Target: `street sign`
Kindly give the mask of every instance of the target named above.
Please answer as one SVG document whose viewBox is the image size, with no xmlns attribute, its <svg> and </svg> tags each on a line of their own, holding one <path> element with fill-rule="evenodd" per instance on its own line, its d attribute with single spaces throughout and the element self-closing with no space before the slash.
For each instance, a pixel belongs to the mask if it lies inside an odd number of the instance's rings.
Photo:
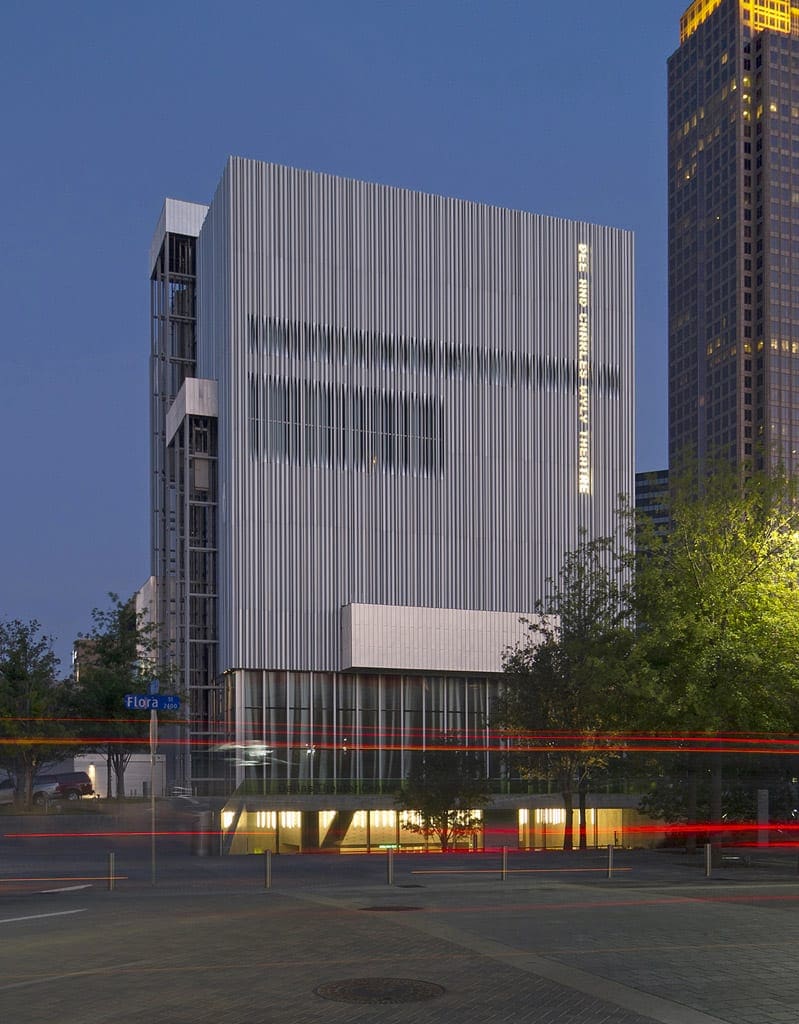
<svg viewBox="0 0 799 1024">
<path fill-rule="evenodd" d="M 141 694 L 127 694 L 124 699 L 126 708 L 133 710 L 150 711 L 177 711 L 180 707 L 180 700 L 178 696 L 162 694 L 155 695 Z"/>
</svg>

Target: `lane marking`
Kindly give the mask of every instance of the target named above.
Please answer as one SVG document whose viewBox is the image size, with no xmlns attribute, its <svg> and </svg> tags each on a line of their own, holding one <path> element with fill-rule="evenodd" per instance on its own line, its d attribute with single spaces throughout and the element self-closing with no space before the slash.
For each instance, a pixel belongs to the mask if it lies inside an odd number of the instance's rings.
<svg viewBox="0 0 799 1024">
<path fill-rule="evenodd" d="M 69 892 L 88 889 L 92 887 L 92 883 L 85 883 L 87 884 L 76 885 L 50 889 L 44 890 L 40 890 L 40 894 L 49 894 L 65 892 Z"/>
<path fill-rule="evenodd" d="M 6 919 L 0 919 L 0 924 L 54 917 L 57 916 L 65 916 L 84 912 L 89 908 L 80 908 L 70 910 L 18 917 Z"/>
<path fill-rule="evenodd" d="M 143 960 L 104 967 L 70 972 L 56 975 L 44 976 L 10 984 L 0 985 L 0 991 L 4 991 L 22 988 L 45 983 L 49 983 L 76 978 L 106 974 L 112 974 L 117 971 L 132 968 L 142 968 L 152 962 Z"/>
<path fill-rule="evenodd" d="M 37 882 L 60 881 L 94 881 L 98 880 L 103 881 L 107 880 L 108 874 L 96 876 L 32 876 L 10 877 L 0 877 L 0 884 L 7 882 Z M 115 878 L 127 877 L 115 874 Z"/>
</svg>

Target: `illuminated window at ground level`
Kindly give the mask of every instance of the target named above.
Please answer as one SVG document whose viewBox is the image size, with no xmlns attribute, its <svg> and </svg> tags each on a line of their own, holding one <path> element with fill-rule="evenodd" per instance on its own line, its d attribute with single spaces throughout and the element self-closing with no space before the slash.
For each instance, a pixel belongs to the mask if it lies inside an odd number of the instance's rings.
<svg viewBox="0 0 799 1024">
<path fill-rule="evenodd" d="M 536 823 L 546 825 L 561 825 L 565 823 L 565 810 L 556 808 L 545 808 L 536 810 L 535 815 Z"/>
</svg>

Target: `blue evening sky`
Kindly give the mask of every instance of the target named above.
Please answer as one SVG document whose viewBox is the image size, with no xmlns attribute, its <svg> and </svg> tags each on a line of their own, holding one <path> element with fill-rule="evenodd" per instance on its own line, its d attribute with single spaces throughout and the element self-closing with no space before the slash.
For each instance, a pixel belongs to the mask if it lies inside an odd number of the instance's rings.
<svg viewBox="0 0 799 1024">
<path fill-rule="evenodd" d="M 72 641 L 110 590 L 127 597 L 149 576 L 148 461 L 148 247 L 164 195 L 207 203 L 229 153 L 510 207 L 633 229 L 637 238 L 637 469 L 666 465 L 666 209 L 665 60 L 678 44 L 679 17 L 688 0 L 311 0 L 213 3 L 208 0 L 139 0 L 129 3 L 4 0 L 0 14 L 0 92 L 2 96 L 0 331 L 0 618 L 37 618 L 54 639 L 66 673 Z"/>
</svg>

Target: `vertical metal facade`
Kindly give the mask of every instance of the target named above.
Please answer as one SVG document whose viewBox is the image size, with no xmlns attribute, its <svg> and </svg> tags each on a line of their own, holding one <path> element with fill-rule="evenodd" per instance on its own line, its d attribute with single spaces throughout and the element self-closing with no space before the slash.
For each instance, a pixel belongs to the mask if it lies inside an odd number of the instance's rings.
<svg viewBox="0 0 799 1024">
<path fill-rule="evenodd" d="M 353 603 L 510 611 L 532 609 L 583 527 L 591 537 L 614 533 L 617 496 L 633 492 L 633 241 L 627 232 L 234 158 L 229 161 L 199 236 L 197 376 L 219 380 L 219 670 L 339 671 L 341 607 Z"/>
</svg>

